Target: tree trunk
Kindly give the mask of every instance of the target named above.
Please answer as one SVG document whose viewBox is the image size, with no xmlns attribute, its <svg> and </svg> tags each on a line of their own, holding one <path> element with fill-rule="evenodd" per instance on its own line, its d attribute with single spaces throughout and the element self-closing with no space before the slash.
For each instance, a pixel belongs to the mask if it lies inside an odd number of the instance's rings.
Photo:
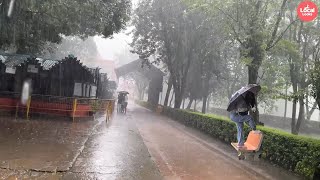
<svg viewBox="0 0 320 180">
<path fill-rule="evenodd" d="M 193 107 L 194 113 L 196 111 L 197 99 L 195 99 L 194 104 L 194 109 Z"/>
<path fill-rule="evenodd" d="M 306 103 L 304 104 L 305 108 L 306 119 L 309 120 L 309 111 L 310 113 L 309 108 L 309 101 L 308 97 L 309 99 L 308 95 L 308 91 L 306 94 Z"/>
<path fill-rule="evenodd" d="M 170 103 L 169 107 L 170 106 L 171 108 L 172 104 L 173 98 L 175 94 L 174 91 L 171 96 Z"/>
<path fill-rule="evenodd" d="M 162 102 L 162 98 L 163 94 L 161 91 L 159 94 L 160 98 L 158 103 L 160 106 Z"/>
<path fill-rule="evenodd" d="M 292 109 L 292 113 L 291 128 L 291 132 L 293 135 L 296 131 L 295 129 L 296 123 L 296 113 L 297 99 L 295 98 L 294 97 Z"/>
<path fill-rule="evenodd" d="M 259 23 L 258 14 L 260 10 L 259 9 L 261 8 L 261 4 L 259 1 L 256 7 L 255 5 L 256 15 L 257 16 L 253 16 L 253 18 L 251 22 L 249 22 L 249 25 L 253 28 L 250 28 L 249 35 L 248 39 L 247 40 L 245 49 L 249 51 L 248 54 L 244 53 L 245 57 L 251 58 L 252 62 L 248 65 L 248 83 L 251 84 L 257 84 L 258 76 L 258 72 L 264 58 L 266 49 L 263 46 L 263 42 L 259 40 L 263 36 L 259 29 L 254 27 L 259 27 Z M 260 124 L 259 119 L 259 111 L 257 110 L 252 114 L 256 124 Z"/>
<path fill-rule="evenodd" d="M 249 66 L 248 67 L 248 72 L 249 84 L 255 84 L 257 83 L 258 75 L 258 68 L 257 68 L 253 65 Z M 254 112 L 252 112 L 252 116 L 254 119 L 256 124 L 260 124 L 259 121 L 258 116 L 259 118 L 259 114 L 258 110 Z"/>
<path fill-rule="evenodd" d="M 254 65 L 248 66 L 249 84 L 255 84 L 257 83 L 258 75 L 258 70 L 257 66 L 253 64 Z M 261 124 L 259 120 L 259 111 L 257 110 L 254 112 L 252 112 L 252 116 L 254 119 L 256 124 L 262 125 Z M 258 61 L 263 61 L 261 60 L 255 60 Z M 256 107 L 257 109 L 259 108 L 257 107 Z"/>
<path fill-rule="evenodd" d="M 184 97 L 182 104 L 182 109 L 184 109 L 185 105 L 185 99 Z"/>
<path fill-rule="evenodd" d="M 310 121 L 311 119 L 311 117 L 317 107 L 317 102 L 314 102 L 314 103 L 311 110 L 309 111 L 307 111 L 307 120 Z"/>
<path fill-rule="evenodd" d="M 286 121 L 287 115 L 287 102 L 288 102 L 287 98 L 288 88 L 287 89 L 288 84 L 286 82 L 286 87 L 285 94 L 286 98 L 285 99 L 285 103 L 284 116 L 284 121 Z"/>
<path fill-rule="evenodd" d="M 305 118 L 305 113 L 304 102 L 304 98 L 303 96 L 299 98 L 299 114 L 298 119 L 296 125 L 294 134 L 298 135 L 300 128 L 301 124 L 304 122 Z"/>
<path fill-rule="evenodd" d="M 194 99 L 189 99 L 189 104 L 188 102 L 187 109 L 189 109 L 190 111 L 192 103 Z"/>
<path fill-rule="evenodd" d="M 170 77 L 169 78 L 168 87 L 166 93 L 164 102 L 164 106 L 168 106 L 168 102 L 170 94 L 172 87 L 172 81 Z"/>
<path fill-rule="evenodd" d="M 174 108 L 180 109 L 179 108 L 181 107 L 183 96 L 181 92 L 177 92 L 179 93 L 175 93 L 175 99 Z"/>
<path fill-rule="evenodd" d="M 206 112 L 209 112 L 210 105 L 211 95 L 209 95 L 207 99 L 207 103 Z"/>
<path fill-rule="evenodd" d="M 250 65 L 252 66 L 248 66 L 248 78 L 249 78 L 248 80 L 249 84 L 255 84 L 257 83 L 258 75 L 258 68 L 254 67 L 254 65 Z"/>
<path fill-rule="evenodd" d="M 292 85 L 293 93 L 294 97 L 293 98 L 292 115 L 291 122 L 291 133 L 294 134 L 296 133 L 296 117 L 297 103 L 299 99 L 298 100 L 297 94 L 298 90 L 298 86 L 297 77 L 299 77 L 297 73 L 297 68 L 295 63 L 291 62 L 291 58 L 289 58 L 290 68 L 290 77 Z"/>
<path fill-rule="evenodd" d="M 297 95 L 298 89 L 298 85 L 295 78 L 295 72 L 296 74 L 295 70 L 294 72 L 295 68 L 293 64 L 291 65 L 290 66 L 290 73 L 292 84 L 293 91 L 294 95 L 293 100 L 292 113 L 291 128 L 291 132 L 292 134 L 296 134 L 296 114 L 298 98 L 296 97 Z"/>
<path fill-rule="evenodd" d="M 203 96 L 203 102 L 202 109 L 202 113 L 205 114 L 207 109 L 207 102 L 208 96 Z"/>
</svg>

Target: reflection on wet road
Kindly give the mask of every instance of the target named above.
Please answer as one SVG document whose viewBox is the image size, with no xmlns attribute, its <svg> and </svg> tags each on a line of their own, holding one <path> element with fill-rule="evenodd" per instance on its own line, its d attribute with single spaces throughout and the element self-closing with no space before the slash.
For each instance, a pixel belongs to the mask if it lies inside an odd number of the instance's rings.
<svg viewBox="0 0 320 180">
<path fill-rule="evenodd" d="M 151 159 L 149 154 L 135 125 L 135 121 L 130 121 L 130 112 L 127 116 L 119 115 L 107 124 L 104 117 L 98 118 L 94 121 L 71 122 L 63 121 L 30 121 L 20 120 L 16 121 L 9 119 L 1 118 L 0 123 L 0 179 L 79 179 L 161 179 L 160 173 Z"/>
<path fill-rule="evenodd" d="M 237 157 L 237 153 L 231 146 L 202 133 L 200 131 L 185 126 L 164 116 L 158 115 L 146 109 L 136 107 L 133 111 L 133 117 L 136 119 L 140 133 L 143 138 L 161 173 L 165 179 L 198 180 L 227 179 L 237 180 L 248 179 L 257 179 L 283 180 L 285 179 L 296 180 L 300 178 L 284 170 L 273 166 L 267 162 L 261 160 L 256 162 L 249 159 L 245 161 L 239 161 Z"/>
<path fill-rule="evenodd" d="M 0 122 L 0 179 L 67 179 L 76 180 L 80 179 L 135 180 L 181 179 L 186 180 L 225 179 L 289 179 L 294 180 L 299 178 L 263 162 L 238 162 L 235 151 L 231 147 L 205 135 L 200 132 L 184 126 L 163 116 L 158 115 L 143 108 L 130 104 L 127 115 L 116 115 L 108 124 L 103 116 L 95 119 L 77 122 L 45 120 L 34 120 L 30 121 L 22 120 L 13 120 L 1 117 Z"/>
<path fill-rule="evenodd" d="M 118 179 L 160 179 L 160 173 L 151 159 L 149 154 L 137 129 L 134 121 L 130 117 L 130 113 L 127 115 L 118 115 L 108 126 L 105 122 L 97 128 L 87 141 L 84 149 L 75 162 L 71 170 L 72 173 L 65 175 L 64 178 L 69 179 L 79 179 L 78 177 L 86 175 L 87 178 Z"/>
<path fill-rule="evenodd" d="M 4 179 L 17 174 L 18 179 L 19 177 L 38 176 L 45 174 L 52 174 L 52 173 L 68 171 L 72 166 L 75 159 L 80 153 L 83 146 L 92 129 L 97 125 L 97 121 L 78 122 L 74 123 L 66 121 L 43 121 L 37 120 L 33 121 L 19 120 L 14 120 L 2 117 L 0 120 L 0 167 L 2 171 L 1 175 Z M 17 171 L 17 173 L 13 173 L 10 171 Z"/>
</svg>

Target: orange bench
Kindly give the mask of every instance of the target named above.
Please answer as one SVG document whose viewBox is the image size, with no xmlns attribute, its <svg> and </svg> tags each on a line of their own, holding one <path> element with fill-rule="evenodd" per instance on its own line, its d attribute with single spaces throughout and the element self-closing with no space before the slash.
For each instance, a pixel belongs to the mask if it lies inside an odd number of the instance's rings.
<svg viewBox="0 0 320 180">
<path fill-rule="evenodd" d="M 252 153 L 256 156 L 257 155 L 259 156 L 260 154 L 258 153 L 260 149 L 262 143 L 263 137 L 263 136 L 262 132 L 258 131 L 257 132 L 251 131 L 249 134 L 247 139 L 245 143 L 244 142 L 244 147 L 239 148 L 237 147 L 238 143 L 232 142 L 231 145 L 239 152 L 238 156 L 240 160 L 243 160 L 245 157 L 245 153 Z"/>
</svg>

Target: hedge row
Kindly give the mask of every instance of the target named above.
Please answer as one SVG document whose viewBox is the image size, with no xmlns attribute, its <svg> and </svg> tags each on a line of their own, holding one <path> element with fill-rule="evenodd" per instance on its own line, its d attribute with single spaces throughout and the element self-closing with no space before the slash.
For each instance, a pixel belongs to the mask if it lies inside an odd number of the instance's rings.
<svg viewBox="0 0 320 180">
<path fill-rule="evenodd" d="M 261 130 L 264 134 L 264 138 L 262 146 L 262 158 L 305 177 L 309 179 L 319 179 L 320 166 L 320 140 L 310 138 L 306 137 L 293 135 L 283 131 L 265 127 L 258 126 L 257 129 Z M 227 143 L 236 142 L 236 128 L 234 123 L 229 119 L 222 116 L 202 114 L 183 110 L 164 107 L 163 111 L 162 113 L 181 123 L 198 129 L 206 133 Z M 153 110 L 156 108 L 145 102 L 136 102 L 140 105 Z M 249 129 L 246 125 L 245 130 L 245 134 L 249 134 Z"/>
</svg>

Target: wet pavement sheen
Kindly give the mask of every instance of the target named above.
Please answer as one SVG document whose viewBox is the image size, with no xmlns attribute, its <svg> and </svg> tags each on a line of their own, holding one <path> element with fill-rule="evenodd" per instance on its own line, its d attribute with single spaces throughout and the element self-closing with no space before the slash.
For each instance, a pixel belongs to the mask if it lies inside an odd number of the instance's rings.
<svg viewBox="0 0 320 180">
<path fill-rule="evenodd" d="M 74 123 L 66 121 L 43 121 L 37 120 L 33 121 L 21 120 L 14 120 L 6 118 L 0 118 L 0 168 L 4 170 L 28 170 L 36 172 L 53 172 L 66 171 L 70 169 L 75 159 L 80 152 L 92 128 L 98 123 L 94 121 L 88 122 Z"/>
<path fill-rule="evenodd" d="M 237 157 L 237 152 L 229 145 L 215 139 L 195 129 L 187 127 L 167 117 L 159 115 L 141 107 L 135 107 L 133 114 L 137 122 L 140 133 L 144 140 L 149 150 L 165 179 L 184 180 L 221 180 L 226 179 L 231 180 L 254 179 L 258 180 L 262 179 L 279 180 L 297 180 L 301 178 L 283 169 L 274 166 L 269 163 L 262 160 L 256 161 L 252 159 L 247 159 L 244 161 L 239 161 Z"/>
<path fill-rule="evenodd" d="M 65 120 L 13 120 L 8 118 L 0 117 L 0 179 L 47 179 L 57 180 L 61 179 L 80 180 L 97 180 L 156 180 L 160 179 L 181 180 L 244 179 L 289 179 L 294 180 L 299 178 L 287 172 L 262 161 L 254 162 L 248 160 L 240 162 L 237 158 L 237 154 L 232 147 L 218 141 L 198 131 L 178 123 L 164 116 L 159 115 L 141 107 L 130 104 L 126 115 L 117 114 L 108 124 L 103 116 L 98 117 L 94 120 L 83 120 L 74 122 Z"/>
<path fill-rule="evenodd" d="M 104 117 L 101 117 L 96 120 L 76 122 L 44 120 L 14 120 L 2 117 L 0 119 L 0 179 L 101 179 L 161 179 L 160 173 L 151 158 L 136 127 L 134 122 L 128 120 L 131 115 L 119 115 L 107 123 Z"/>
<path fill-rule="evenodd" d="M 119 115 L 107 125 L 106 122 L 99 126 L 85 144 L 85 148 L 75 162 L 71 170 L 72 173 L 65 175 L 64 178 L 69 179 L 79 179 L 78 176 L 82 176 L 81 172 L 87 172 L 88 176 L 93 179 L 98 177 L 104 179 L 161 179 L 160 173 L 153 162 L 134 122 L 130 117 L 130 113 L 127 115 Z M 78 174 L 77 176 L 73 174 Z"/>
</svg>

